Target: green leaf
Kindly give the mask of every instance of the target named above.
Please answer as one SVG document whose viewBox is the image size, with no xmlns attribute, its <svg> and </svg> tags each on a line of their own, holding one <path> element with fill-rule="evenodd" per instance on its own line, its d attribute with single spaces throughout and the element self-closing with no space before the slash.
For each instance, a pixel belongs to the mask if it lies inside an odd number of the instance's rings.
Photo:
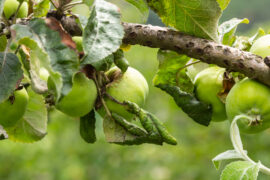
<svg viewBox="0 0 270 180">
<path fill-rule="evenodd" d="M 46 16 L 46 15 L 50 9 L 50 0 L 41 0 L 39 3 L 35 4 L 33 8 L 34 12 L 32 13 L 34 13 L 34 17 L 42 17 Z"/>
<path fill-rule="evenodd" d="M 227 8 L 227 7 L 230 2 L 230 0 L 217 0 L 217 2 L 218 2 L 221 9 L 223 10 Z"/>
<path fill-rule="evenodd" d="M 122 49 L 118 49 L 113 55 L 114 55 L 114 62 L 116 66 L 120 69 L 121 69 L 122 72 L 126 72 L 126 70 L 127 70 L 129 66 L 129 62 L 127 60 L 124 56 L 124 54 Z"/>
<path fill-rule="evenodd" d="M 167 50 L 161 50 L 161 48 L 158 52 L 158 56 L 157 57 L 159 61 L 159 67 L 158 71 L 153 80 L 155 86 L 159 85 L 160 84 L 167 84 L 180 87 L 181 89 L 182 90 L 191 93 L 193 92 L 193 88 L 194 86 L 189 77 L 187 76 L 185 67 L 183 68 L 190 59 L 189 57 L 185 55 L 181 55 L 175 52 Z"/>
<path fill-rule="evenodd" d="M 218 29 L 219 33 L 219 39 L 222 44 L 231 46 L 233 43 L 235 39 L 235 35 L 234 35 L 236 31 L 238 25 L 242 23 L 248 24 L 249 22 L 249 20 L 245 18 L 246 19 L 242 19 L 234 18 L 221 24 Z"/>
<path fill-rule="evenodd" d="M 213 157 L 212 161 L 216 169 L 218 170 L 222 161 L 226 160 L 237 159 L 241 159 L 244 157 L 241 154 L 234 150 L 229 150 L 227 151 L 222 153 L 218 155 L 214 158 Z M 247 154 L 247 151 L 244 152 Z"/>
<path fill-rule="evenodd" d="M 7 44 L 7 39 L 5 35 L 1 35 L 3 36 L 0 36 L 0 52 L 4 52 Z"/>
<path fill-rule="evenodd" d="M 78 16 L 78 19 L 75 20 L 77 20 L 79 25 L 80 25 L 82 29 L 86 29 L 85 28 L 88 22 L 88 18 L 85 16 L 78 14 L 75 15 Z"/>
<path fill-rule="evenodd" d="M 23 72 L 21 68 L 21 64 L 18 58 L 15 54 L 11 53 L 3 54 L 5 53 L 0 52 L 0 103 L 7 99 L 11 94 L 14 90 L 18 81 L 23 77 Z"/>
<path fill-rule="evenodd" d="M 83 48 L 86 55 L 83 61 L 83 64 L 90 64 L 94 66 L 99 71 L 101 66 L 102 68 L 103 60 L 114 52 L 119 48 L 122 43 L 122 39 L 124 35 L 123 27 L 120 20 L 120 15 L 118 11 L 118 7 L 110 3 L 103 0 L 96 0 L 86 26 L 83 33 Z"/>
<path fill-rule="evenodd" d="M 223 180 L 256 180 L 258 176 L 260 163 L 254 164 L 251 163 L 247 161 L 235 161 L 237 162 L 233 162 L 226 166 L 221 175 L 220 179 Z"/>
<path fill-rule="evenodd" d="M 136 7 L 140 12 L 142 14 L 143 22 L 146 22 L 149 14 L 149 9 L 147 4 L 145 0 L 125 0 Z"/>
<path fill-rule="evenodd" d="M 95 116 L 95 112 L 93 109 L 91 112 L 84 116 L 80 118 L 80 134 L 83 139 L 88 143 L 94 143 L 96 141 L 95 128 L 95 124 L 96 120 Z"/>
<path fill-rule="evenodd" d="M 148 4 L 159 16 L 165 25 L 174 27 L 180 31 L 190 35 L 192 35 L 203 38 L 210 39 L 215 40 L 213 41 L 218 41 L 218 33 L 217 35 L 218 22 L 221 15 L 222 11 L 219 5 L 216 0 L 191 0 L 193 1 L 187 0 L 147 0 Z"/>
<path fill-rule="evenodd" d="M 78 71 L 79 67 L 79 61 L 76 52 L 72 50 L 63 44 L 59 35 L 59 33 L 48 28 L 43 19 L 32 19 L 28 25 L 21 25 L 17 24 L 12 26 L 12 30 L 16 33 L 15 37 L 19 44 L 22 44 L 28 47 L 31 51 L 31 55 L 30 59 L 32 58 L 35 64 L 39 64 L 47 69 L 54 84 L 56 91 L 56 99 L 59 99 L 61 95 L 66 95 L 70 90 L 72 86 L 72 77 L 74 73 Z"/>
<path fill-rule="evenodd" d="M 178 106 L 191 118 L 196 122 L 205 126 L 208 126 L 211 120 L 212 115 L 212 111 L 211 106 L 199 101 L 192 95 L 188 93 L 181 91 L 179 87 L 171 85 L 162 84 L 158 84 L 157 87 L 171 95 Z"/>
<path fill-rule="evenodd" d="M 83 1 L 86 5 L 90 7 L 93 3 L 94 0 L 83 0 Z"/>
<path fill-rule="evenodd" d="M 15 141 L 27 143 L 29 143 L 40 140 L 46 135 L 47 127 L 47 121 L 48 119 L 47 114 L 47 110 L 43 96 L 35 93 L 29 87 L 28 90 L 29 100 L 26 111 L 22 119 L 20 119 L 14 127 L 8 128 L 6 130 L 10 140 Z"/>
</svg>

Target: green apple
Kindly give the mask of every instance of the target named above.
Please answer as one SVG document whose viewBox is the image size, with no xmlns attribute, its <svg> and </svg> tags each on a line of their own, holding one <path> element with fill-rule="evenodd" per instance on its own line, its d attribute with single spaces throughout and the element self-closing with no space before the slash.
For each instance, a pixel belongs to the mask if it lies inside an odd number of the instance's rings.
<svg viewBox="0 0 270 180">
<path fill-rule="evenodd" d="M 112 82 L 107 85 L 107 87 L 106 92 L 111 96 L 117 100 L 121 102 L 126 101 L 130 101 L 135 103 L 139 105 L 140 107 L 143 106 L 145 101 L 148 94 L 149 88 L 147 82 L 144 77 L 140 72 L 133 68 L 129 67 L 125 73 L 122 73 L 120 69 L 116 67 L 112 67 L 106 74 L 107 75 L 109 79 L 113 80 Z M 105 100 L 106 104 L 111 112 L 114 112 L 128 120 L 132 120 L 133 114 L 127 112 L 123 106 L 115 102 L 108 98 L 105 98 Z"/>
<path fill-rule="evenodd" d="M 97 89 L 95 84 L 93 80 L 86 77 L 84 73 L 80 72 L 74 75 L 73 80 L 73 84 L 70 92 L 60 100 L 60 101 L 56 106 L 57 109 L 68 115 L 75 117 L 81 117 L 85 115 L 90 112 L 93 108 L 97 97 Z"/>
<path fill-rule="evenodd" d="M 223 75 L 225 71 L 225 69 L 224 68 L 214 67 L 209 67 L 198 73 L 194 80 L 195 84 L 195 93 L 198 99 L 201 101 L 211 105 L 212 107 L 212 121 L 223 121 L 227 119 L 226 116 L 225 105 L 218 96 L 218 93 L 222 91 L 223 87 Z"/>
<path fill-rule="evenodd" d="M 79 52 L 83 51 L 82 40 L 82 36 L 73 36 L 72 39 L 76 44 L 76 47 Z"/>
<path fill-rule="evenodd" d="M 4 4 L 4 9 L 3 9 L 5 17 L 8 19 L 13 15 L 14 15 L 19 5 L 19 2 L 16 0 L 6 0 Z M 17 17 L 19 18 L 23 18 L 27 17 L 28 13 L 28 6 L 27 2 L 23 2 L 18 12 Z"/>
<path fill-rule="evenodd" d="M 254 53 L 255 54 L 263 57 L 264 59 L 265 57 L 270 55 L 270 34 L 263 36 L 256 40 L 252 46 L 250 50 L 250 52 Z"/>
<path fill-rule="evenodd" d="M 209 67 L 209 64 L 201 62 L 194 64 L 187 67 L 186 69 L 186 73 L 193 82 L 195 78 L 198 73 L 205 69 Z M 196 61 L 199 61 L 195 59 L 192 59 L 188 61 L 187 64 L 190 64 Z"/>
<path fill-rule="evenodd" d="M 29 98 L 27 91 L 24 88 L 20 90 L 16 90 L 14 93 L 14 99 L 12 100 L 8 99 L 1 103 L 0 106 L 0 125 L 2 125 L 4 127 L 11 127 L 16 124 L 17 121 L 23 117 L 24 113 L 25 113 Z"/>
</svg>

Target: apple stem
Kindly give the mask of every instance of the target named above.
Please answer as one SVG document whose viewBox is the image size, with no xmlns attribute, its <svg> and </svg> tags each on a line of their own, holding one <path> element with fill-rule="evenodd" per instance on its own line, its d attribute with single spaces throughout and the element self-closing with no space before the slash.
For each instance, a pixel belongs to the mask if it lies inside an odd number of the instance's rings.
<svg viewBox="0 0 270 180">
<path fill-rule="evenodd" d="M 117 103 L 118 104 L 125 106 L 126 104 L 122 102 L 119 101 L 106 92 L 105 95 L 111 100 Z"/>
<path fill-rule="evenodd" d="M 242 114 L 242 115 L 235 116 L 235 117 L 232 122 L 230 128 L 230 133 L 231 141 L 236 152 L 237 152 L 243 157 L 241 158 L 255 165 L 255 164 L 258 164 L 250 158 L 245 151 L 244 152 L 243 145 L 241 139 L 240 132 L 237 123 L 238 120 L 243 118 L 247 119 L 251 121 L 252 119 L 252 118 L 246 115 Z M 260 171 L 268 175 L 270 175 L 270 169 L 259 162 L 259 167 Z"/>
<path fill-rule="evenodd" d="M 98 95 L 105 110 L 107 115 L 112 119 L 113 119 L 112 116 L 112 115 L 106 104 L 106 103 L 103 98 L 101 91 L 100 85 L 99 81 L 100 82 L 97 78 L 97 76 L 100 77 L 98 73 L 97 75 L 96 71 L 93 75 L 93 79 L 96 85 L 97 90 L 98 94 Z"/>
<path fill-rule="evenodd" d="M 20 8 L 22 5 L 22 3 L 25 1 L 21 1 L 23 2 L 20 2 L 18 7 L 17 7 L 16 11 L 12 20 L 12 24 L 15 24 L 16 23 L 16 19 Z"/>
</svg>

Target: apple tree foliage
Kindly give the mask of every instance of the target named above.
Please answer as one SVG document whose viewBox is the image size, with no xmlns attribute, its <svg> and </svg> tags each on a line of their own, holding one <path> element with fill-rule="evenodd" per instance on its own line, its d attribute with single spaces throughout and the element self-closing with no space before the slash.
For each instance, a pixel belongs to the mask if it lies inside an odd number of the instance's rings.
<svg viewBox="0 0 270 180">
<path fill-rule="evenodd" d="M 177 141 L 155 115 L 144 109 L 134 102 L 125 100 L 121 101 L 109 94 L 105 89 L 122 79 L 124 73 L 128 71 L 129 65 L 123 53 L 129 45 L 121 43 L 125 35 L 121 17 L 121 12 L 117 6 L 104 0 L 95 0 L 93 3 L 85 0 L 81 1 L 61 0 L 17 0 L 0 0 L 1 25 L 0 34 L 0 104 L 9 103 L 9 107 L 16 103 L 16 91 L 27 89 L 28 99 L 23 116 L 18 119 L 10 119 L 12 126 L 7 126 L 0 123 L 0 140 L 6 139 L 18 142 L 30 143 L 41 140 L 47 134 L 48 114 L 52 108 L 65 109 L 66 113 L 79 117 L 81 137 L 88 143 L 96 142 L 95 128 L 96 116 L 99 112 L 104 120 L 103 125 L 105 137 L 108 142 L 124 145 L 137 145 L 145 143 L 150 143 L 160 145 L 164 143 L 176 145 Z M 248 19 L 240 19 L 234 18 L 220 24 L 219 19 L 231 0 L 125 0 L 136 7 L 145 21 L 151 8 L 155 12 L 166 26 L 185 34 L 213 41 L 243 50 L 249 51 L 254 41 L 266 33 L 261 29 L 252 37 L 234 35 L 240 23 L 248 23 Z M 194 72 L 207 68 L 208 66 L 183 54 L 167 50 L 159 49 L 157 56 L 159 67 L 153 81 L 154 86 L 161 89 L 172 97 L 177 105 L 195 122 L 207 127 L 211 123 L 214 105 L 199 99 L 196 94 L 197 87 L 194 82 L 195 74 L 191 75 L 190 66 Z M 231 122 L 231 138 L 234 149 L 220 154 L 213 159 L 214 167 L 219 168 L 221 161 L 231 159 L 240 160 L 228 164 L 223 171 L 220 178 L 226 180 L 257 179 L 259 171 L 270 175 L 270 170 L 259 162 L 252 161 L 243 148 L 236 120 L 250 117 L 239 115 Z M 225 106 L 226 97 L 234 83 L 242 80 L 245 75 L 223 69 L 222 83 L 219 84 L 219 92 L 215 97 L 217 101 Z M 106 104 L 106 99 L 112 101 L 127 113 L 131 114 L 132 119 L 126 119 L 109 108 Z M 74 14 L 70 9 L 78 4 L 88 5 L 91 13 L 88 17 L 78 14 Z M 65 30 L 65 22 L 72 18 L 76 24 L 75 31 L 81 31 L 82 37 L 77 37 Z M 112 66 L 116 66 L 122 71 L 109 78 L 106 73 Z M 27 13 L 27 18 L 22 18 L 21 13 Z M 123 88 L 118 91 L 124 95 L 125 91 Z M 80 74 L 80 79 L 76 81 L 78 74 Z M 16 114 L 17 109 L 10 112 Z M 24 5 L 28 3 L 28 10 Z M 134 88 L 140 88 L 139 84 Z"/>
</svg>

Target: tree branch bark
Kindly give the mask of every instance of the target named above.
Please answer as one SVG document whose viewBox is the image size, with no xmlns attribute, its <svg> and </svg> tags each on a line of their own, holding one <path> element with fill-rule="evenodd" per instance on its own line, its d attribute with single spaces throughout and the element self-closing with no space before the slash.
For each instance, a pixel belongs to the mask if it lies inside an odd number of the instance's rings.
<svg viewBox="0 0 270 180">
<path fill-rule="evenodd" d="M 180 54 L 185 54 L 192 58 L 198 59 L 209 64 L 215 64 L 221 67 L 223 67 L 231 71 L 241 72 L 250 78 L 255 79 L 269 86 L 270 86 L 270 62 L 269 58 L 265 58 L 265 60 L 261 57 L 245 51 L 239 50 L 239 49 L 227 46 L 208 40 L 188 35 L 168 28 L 156 26 L 148 25 L 137 24 L 127 23 L 122 23 L 124 28 L 125 34 L 123 39 L 123 43 L 134 45 L 139 45 L 146 46 L 154 48 L 160 48 L 166 50 L 170 50 L 178 52 Z M 63 23 L 61 19 L 61 23 L 64 24 L 64 27 L 71 35 L 82 35 L 82 31 L 75 31 L 75 34 L 73 30 L 74 26 L 78 26 L 77 23 L 70 23 L 72 21 L 68 21 L 69 23 Z"/>
<path fill-rule="evenodd" d="M 255 79 L 269 86 L 270 86 L 270 69 L 264 62 L 263 58 L 259 56 L 253 54 L 249 52 L 244 51 L 217 43 L 212 41 L 200 38 L 187 35 L 167 28 L 155 26 L 138 24 L 124 23 L 123 24 L 125 32 L 125 36 L 123 42 L 127 44 L 136 45 L 136 44 L 149 47 L 175 51 L 181 54 L 185 54 L 192 58 L 199 59 L 204 62 L 211 64 L 215 64 L 221 67 L 223 67 L 231 71 L 235 71 L 240 72 L 244 74 L 250 78 Z"/>
</svg>

